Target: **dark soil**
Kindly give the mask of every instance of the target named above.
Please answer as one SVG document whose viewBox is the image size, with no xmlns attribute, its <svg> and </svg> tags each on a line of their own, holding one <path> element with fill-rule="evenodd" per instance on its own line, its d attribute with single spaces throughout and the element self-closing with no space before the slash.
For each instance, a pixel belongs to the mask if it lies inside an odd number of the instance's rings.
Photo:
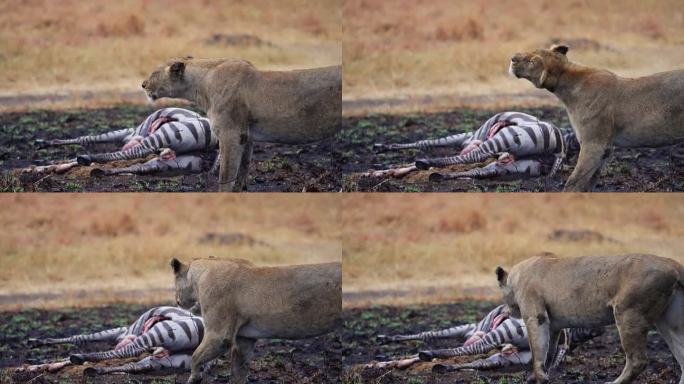
<svg viewBox="0 0 684 384">
<path fill-rule="evenodd" d="M 383 361 L 416 354 L 420 350 L 432 347 L 419 341 L 383 343 L 377 339 L 377 335 L 407 334 L 427 330 L 441 329 L 468 322 L 479 321 L 496 303 L 463 301 L 458 303 L 439 305 L 421 305 L 402 307 L 379 307 L 347 310 L 344 315 L 345 329 L 342 338 L 345 372 L 343 382 L 348 383 L 399 383 L 404 384 L 437 383 L 463 384 L 472 383 L 497 383 L 504 384 L 523 383 L 527 375 L 526 370 L 502 372 L 492 371 L 451 372 L 444 374 L 432 374 L 430 362 L 407 370 L 363 369 L 363 365 L 374 360 Z M 559 374 L 551 378 L 552 383 L 605 383 L 618 377 L 625 362 L 616 328 L 612 325 L 604 335 L 582 345 L 569 354 Z M 648 354 L 650 362 L 646 370 L 634 383 L 652 383 L 673 384 L 678 383 L 679 367 L 666 345 L 657 333 L 650 333 L 648 339 Z M 443 344 L 434 347 L 449 347 Z"/>
<path fill-rule="evenodd" d="M 461 132 L 475 130 L 490 117 L 501 111 L 485 110 L 460 109 L 449 112 L 425 114 L 397 115 L 372 115 L 343 119 L 343 131 L 339 136 L 335 148 L 341 152 L 344 191 L 372 191 L 395 192 L 430 191 L 560 191 L 576 163 L 576 156 L 566 161 L 561 172 L 546 184 L 543 179 L 508 182 L 453 180 L 438 182 L 429 182 L 427 178 L 430 172 L 426 171 L 416 175 L 398 179 L 390 178 L 359 178 L 357 174 L 373 169 L 383 169 L 402 164 L 412 164 L 417 157 L 437 157 L 454 155 L 454 149 L 435 149 L 427 153 L 415 150 L 375 153 L 372 148 L 374 143 L 392 143 L 411 142 L 422 139 L 442 137 Z M 682 166 L 682 148 L 665 147 L 656 149 L 616 149 L 611 159 L 604 168 L 595 191 L 684 191 L 684 170 Z M 571 127 L 565 109 L 554 107 L 510 109 L 525 112 L 551 122 L 560 127 Z"/>
<path fill-rule="evenodd" d="M 69 367 L 58 373 L 42 375 L 14 372 L 13 368 L 26 364 L 34 364 L 66 358 L 71 353 L 79 351 L 87 352 L 108 350 L 112 347 L 106 343 L 95 343 L 78 346 L 67 344 L 32 348 L 26 344 L 29 337 L 63 337 L 80 333 L 87 333 L 130 324 L 150 306 L 120 304 L 98 308 L 50 310 L 33 310 L 0 313 L 0 383 L 117 383 L 184 383 L 190 373 L 153 375 L 142 375 L 116 374 L 93 377 L 82 377 L 83 366 Z M 294 341 L 276 340 L 260 340 L 257 344 L 249 378 L 249 383 L 338 383 L 342 369 L 340 336 L 337 332 L 325 336 Z M 210 369 L 204 377 L 203 383 L 228 383 L 230 379 L 229 353 L 225 353 Z"/>
<path fill-rule="evenodd" d="M 95 153 L 118 150 L 117 145 L 106 144 L 85 148 L 77 146 L 64 146 L 38 150 L 34 145 L 35 139 L 69 138 L 136 126 L 157 108 L 149 106 L 126 105 L 111 108 L 52 111 L 40 110 L 18 113 L 0 113 L 0 191 L 192 191 L 216 191 L 216 177 L 203 174 L 170 177 L 121 175 L 103 178 L 90 178 L 87 172 L 72 172 L 62 175 L 39 176 L 35 175 L 18 175 L 10 170 L 57 161 L 66 161 L 86 152 Z M 319 143 L 295 146 L 261 143 L 255 143 L 248 181 L 248 191 L 339 191 L 341 175 L 339 167 L 332 164 L 339 164 L 339 154 L 330 150 L 331 139 Z"/>
</svg>

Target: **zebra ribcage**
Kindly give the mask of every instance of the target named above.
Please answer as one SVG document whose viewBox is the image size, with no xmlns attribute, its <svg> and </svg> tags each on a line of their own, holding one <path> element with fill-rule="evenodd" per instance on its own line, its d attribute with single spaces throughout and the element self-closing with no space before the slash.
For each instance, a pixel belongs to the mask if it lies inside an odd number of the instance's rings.
<svg viewBox="0 0 684 384">
<path fill-rule="evenodd" d="M 87 342 L 100 341 L 112 341 L 117 340 L 118 337 L 126 334 L 128 327 L 120 327 L 89 334 L 76 335 L 63 338 L 48 338 L 35 340 L 41 344 L 59 344 L 63 343 L 82 344 Z"/>
<path fill-rule="evenodd" d="M 180 308 L 167 306 L 163 306 L 159 307 L 156 307 L 149 310 L 142 314 L 128 329 L 127 334 L 138 335 L 142 334 L 143 328 L 146 321 L 153 317 L 160 316 L 171 319 L 182 317 L 192 317 L 193 315 L 190 311 L 184 310 Z"/>
<path fill-rule="evenodd" d="M 481 331 L 488 332 L 492 329 L 492 325 L 495 318 L 501 314 L 506 307 L 505 305 L 499 305 L 487 314 L 481 321 L 477 323 L 475 331 Z"/>
<path fill-rule="evenodd" d="M 217 139 L 212 134 L 208 120 L 202 119 L 200 120 L 172 122 L 163 125 L 151 135 L 144 138 L 139 145 L 123 151 L 101 154 L 94 154 L 89 156 L 93 162 L 102 163 L 118 160 L 126 160 L 144 158 L 162 148 L 171 148 L 179 154 L 195 150 L 206 150 L 210 149 L 217 144 Z"/>
<path fill-rule="evenodd" d="M 489 332 L 479 340 L 469 345 L 456 348 L 433 351 L 433 356 L 441 358 L 459 356 L 475 355 L 484 354 L 504 344 L 512 344 L 518 346 L 528 347 L 527 332 L 523 322 L 521 320 L 507 319 L 499 325 L 496 329 Z"/>
<path fill-rule="evenodd" d="M 519 126 L 515 125 L 505 127 L 491 138 L 486 140 L 476 148 L 466 154 L 429 160 L 431 164 L 437 166 L 443 166 L 461 164 L 479 163 L 493 157 L 497 154 L 507 152 L 515 156 L 523 156 L 547 154 L 558 154 L 563 152 L 563 143 L 560 131 L 556 128 L 548 124 L 541 123 L 532 127 L 528 126 Z"/>
<path fill-rule="evenodd" d="M 180 319 L 163 321 L 157 323 L 147 332 L 142 335 L 137 337 L 129 344 L 120 349 L 103 352 L 88 353 L 76 355 L 86 361 L 98 361 L 107 359 L 131 357 L 138 356 L 144 352 L 161 346 L 171 352 L 182 350 L 193 350 L 198 346 L 202 339 L 204 334 L 204 327 L 201 318 L 195 317 L 189 317 Z"/>
</svg>

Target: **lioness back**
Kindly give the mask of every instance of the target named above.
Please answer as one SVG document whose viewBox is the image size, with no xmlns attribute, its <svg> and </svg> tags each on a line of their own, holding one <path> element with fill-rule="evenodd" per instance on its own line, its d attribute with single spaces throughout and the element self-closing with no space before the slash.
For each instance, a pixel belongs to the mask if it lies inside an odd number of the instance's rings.
<svg viewBox="0 0 684 384">
<path fill-rule="evenodd" d="M 311 337 L 332 331 L 339 323 L 341 308 L 341 263 L 331 263 L 285 266 L 279 267 L 259 267 L 249 263 L 237 264 L 220 260 L 206 260 L 206 272 L 201 274 L 199 285 L 200 291 L 211 292 L 221 292 L 225 294 L 210 296 L 210 302 L 202 302 L 200 306 L 225 307 L 225 311 L 231 311 L 238 307 L 241 317 L 248 319 L 248 325 L 240 334 L 246 337 L 259 338 L 280 338 L 291 339 Z"/>
<path fill-rule="evenodd" d="M 547 256 L 535 257 L 517 265 L 511 271 L 511 276 L 543 297 L 551 317 L 556 319 L 555 328 L 603 326 L 614 322 L 614 313 L 609 303 L 619 302 L 621 297 L 637 294 L 645 298 L 662 296 L 663 292 L 673 292 L 678 284 L 682 284 L 684 276 L 682 266 L 674 260 L 653 255 L 643 254 L 629 254 L 627 255 L 561 258 Z M 540 280 L 539 276 L 549 277 Z"/>
<path fill-rule="evenodd" d="M 255 141 L 269 141 L 290 144 L 314 142 L 330 137 L 339 129 L 341 122 L 341 66 L 328 67 L 287 71 L 260 71 L 254 79 L 251 89 L 247 91 L 265 95 L 267 99 L 260 103 L 250 103 L 249 108 L 254 118 L 250 130 Z"/>
<path fill-rule="evenodd" d="M 616 93 L 616 103 L 625 107 L 615 109 L 616 134 L 614 143 L 618 146 L 625 147 L 660 146 L 673 144 L 684 140 L 684 70 L 676 70 L 633 79 L 622 79 L 620 86 L 621 90 Z M 639 120 L 634 116 L 640 116 Z"/>
</svg>

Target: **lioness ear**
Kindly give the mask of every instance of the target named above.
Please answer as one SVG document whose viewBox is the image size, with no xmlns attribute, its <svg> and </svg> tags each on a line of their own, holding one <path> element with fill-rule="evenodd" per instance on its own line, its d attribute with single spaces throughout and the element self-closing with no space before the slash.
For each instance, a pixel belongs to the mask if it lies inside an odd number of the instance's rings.
<svg viewBox="0 0 684 384">
<path fill-rule="evenodd" d="M 499 286 L 501 287 L 506 286 L 508 273 L 500 266 L 499 265 L 496 269 L 497 281 L 499 282 Z"/>
<path fill-rule="evenodd" d="M 569 47 L 565 45 L 552 45 L 550 49 L 553 52 L 559 53 L 565 55 L 566 55 L 569 50 Z"/>
<path fill-rule="evenodd" d="M 174 274 L 178 275 L 180 272 L 183 265 L 183 263 L 176 258 L 174 257 L 170 262 L 170 264 L 173 270 Z"/>
<path fill-rule="evenodd" d="M 169 72 L 171 76 L 171 77 L 180 79 L 183 75 L 185 68 L 185 63 L 178 61 L 172 64 L 169 68 Z"/>
</svg>

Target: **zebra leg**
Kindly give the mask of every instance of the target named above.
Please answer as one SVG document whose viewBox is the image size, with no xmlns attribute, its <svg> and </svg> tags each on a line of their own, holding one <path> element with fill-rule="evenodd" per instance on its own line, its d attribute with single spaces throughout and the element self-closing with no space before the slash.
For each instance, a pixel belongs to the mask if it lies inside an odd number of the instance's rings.
<svg viewBox="0 0 684 384">
<path fill-rule="evenodd" d="M 388 144 L 377 143 L 372 147 L 377 153 L 395 150 L 412 149 L 417 149 L 426 150 L 432 148 L 450 146 L 461 147 L 466 142 L 472 138 L 472 133 L 468 132 L 469 133 L 464 133 L 447 136 L 442 138 L 422 140 L 410 143 L 398 144 L 399 143 Z"/>
<path fill-rule="evenodd" d="M 542 163 L 534 159 L 522 159 L 506 164 L 495 162 L 491 163 L 483 167 L 476 168 L 461 172 L 442 173 L 436 172 L 429 175 L 429 181 L 438 181 L 456 179 L 485 179 L 508 180 L 513 180 L 533 178 L 542 176 Z"/>
<path fill-rule="evenodd" d="M 92 154 L 78 155 L 77 160 L 78 164 L 87 166 L 94 162 L 97 163 L 104 163 L 117 160 L 127 160 L 144 158 L 155 152 L 155 149 L 142 144 L 140 144 L 132 148 L 122 151 L 100 154 Z"/>
<path fill-rule="evenodd" d="M 231 351 L 231 382 L 238 384 L 243 384 L 247 382 L 249 370 L 249 364 L 252 358 L 256 340 L 242 337 L 237 337 L 234 345 Z"/>
<path fill-rule="evenodd" d="M 476 324 L 467 324 L 438 331 L 427 331 L 414 334 L 389 336 L 381 335 L 377 336 L 381 340 L 386 340 L 391 342 L 396 341 L 404 341 L 415 340 L 430 341 L 435 339 L 454 338 L 462 340 L 466 339 L 468 334 L 476 328 Z"/>
<path fill-rule="evenodd" d="M 392 177 L 399 178 L 404 176 L 418 169 L 413 165 L 409 165 L 407 166 L 400 166 L 395 168 L 391 168 L 382 170 L 370 171 L 360 174 L 361 177 Z"/>
<path fill-rule="evenodd" d="M 26 367 L 21 367 L 17 368 L 17 371 L 24 372 L 56 372 L 67 366 L 72 365 L 68 358 L 63 360 L 57 361 L 51 363 L 47 363 L 34 365 L 30 365 Z"/>
<path fill-rule="evenodd" d="M 416 159 L 415 166 L 421 170 L 426 170 L 432 167 L 443 167 L 458 164 L 467 164 L 483 162 L 494 155 L 495 145 L 492 140 L 487 140 L 481 145 L 466 154 L 449 157 L 426 159 Z"/>
<path fill-rule="evenodd" d="M 97 168 L 92 170 L 90 174 L 93 177 L 111 176 L 124 173 L 142 175 L 159 173 L 162 174 L 185 174 L 198 173 L 202 171 L 202 160 L 199 156 L 189 155 L 182 155 L 170 160 L 163 160 L 158 158 L 152 159 L 142 164 L 135 164 L 128 167 L 116 168 Z"/>
<path fill-rule="evenodd" d="M 550 349 L 550 356 L 554 354 L 555 350 L 555 355 L 549 365 L 549 372 L 554 372 L 559 371 L 561 366 L 565 360 L 565 357 L 570 347 L 571 340 L 570 331 L 569 329 L 563 329 L 560 333 L 560 341 L 555 349 Z"/>
<path fill-rule="evenodd" d="M 405 369 L 416 363 L 420 361 L 420 359 L 417 355 L 413 355 L 413 356 L 403 359 L 394 360 L 372 363 L 367 364 L 363 367 L 366 369 L 372 368 L 385 369 L 385 368 L 392 369 L 394 368 L 399 369 Z"/>
<path fill-rule="evenodd" d="M 431 361 L 435 358 L 446 358 L 459 356 L 476 355 L 484 354 L 496 348 L 496 344 L 492 343 L 491 338 L 486 337 L 472 344 L 467 346 L 449 349 L 445 349 L 421 351 L 419 353 L 419 358 L 423 361 Z"/>
<path fill-rule="evenodd" d="M 149 356 L 137 362 L 128 363 L 120 366 L 89 367 L 84 370 L 83 375 L 90 376 L 113 373 L 142 373 L 154 371 L 169 370 L 186 370 L 190 367 L 192 356 L 189 354 L 174 354 L 167 356 Z"/>
<path fill-rule="evenodd" d="M 70 361 L 74 364 L 80 365 L 87 361 L 95 362 L 110 359 L 114 359 L 132 357 L 138 356 L 146 351 L 150 348 L 139 344 L 142 344 L 136 340 L 133 344 L 130 344 L 120 349 L 103 352 L 98 352 L 79 354 L 74 354 L 70 356 Z"/>
<path fill-rule="evenodd" d="M 490 370 L 503 368 L 518 365 L 526 365 L 530 363 L 532 359 L 532 355 L 531 351 L 523 351 L 508 355 L 502 352 L 493 355 L 485 359 L 479 359 L 471 362 L 459 364 L 437 364 L 433 366 L 432 371 L 436 373 L 442 373 L 454 371 L 470 369 L 475 370 Z"/>
<path fill-rule="evenodd" d="M 87 342 L 102 341 L 115 341 L 120 336 L 126 333 L 128 327 L 120 327 L 89 334 L 84 334 L 61 338 L 50 338 L 40 339 L 30 338 L 28 339 L 29 343 L 35 346 L 67 343 L 76 344 L 83 344 Z"/>
<path fill-rule="evenodd" d="M 76 144 L 77 145 L 87 145 L 97 143 L 117 142 L 118 143 L 123 142 L 123 140 L 135 130 L 132 128 L 127 128 L 102 134 L 82 136 L 70 139 L 61 139 L 43 140 L 39 139 L 34 141 L 34 145 L 39 149 L 41 149 L 53 146 Z"/>
</svg>

